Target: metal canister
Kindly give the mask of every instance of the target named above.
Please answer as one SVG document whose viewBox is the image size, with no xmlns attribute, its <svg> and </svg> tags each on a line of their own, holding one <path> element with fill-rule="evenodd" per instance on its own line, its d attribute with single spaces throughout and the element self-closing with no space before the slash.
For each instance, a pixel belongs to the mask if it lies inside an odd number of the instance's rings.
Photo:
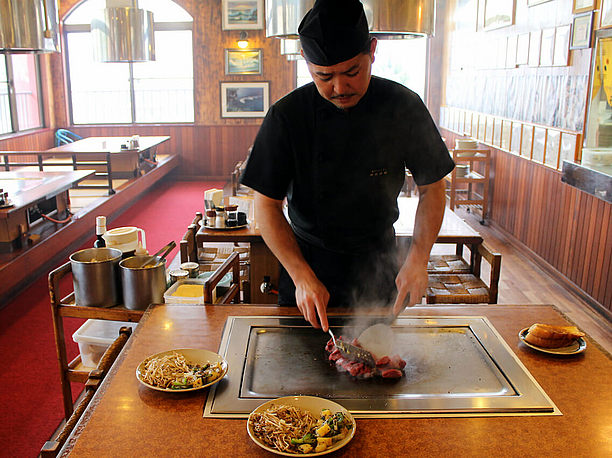
<svg viewBox="0 0 612 458">
<path fill-rule="evenodd" d="M 134 256 L 123 260 L 119 264 L 123 289 L 124 306 L 129 309 L 134 310 L 144 310 L 151 304 L 160 303 L 164 302 L 164 293 L 166 289 L 166 272 L 165 267 L 166 263 L 165 259 L 157 258 L 157 263 L 152 262 L 145 267 L 140 267 L 151 258 L 148 256 Z"/>
<path fill-rule="evenodd" d="M 70 257 L 76 304 L 80 306 L 91 306 L 95 307 L 112 306 L 121 303 L 122 296 L 121 291 L 121 284 L 119 272 L 119 264 L 122 254 L 121 250 L 110 248 L 89 248 L 73 253 Z"/>
<path fill-rule="evenodd" d="M 172 284 L 179 280 L 183 280 L 189 278 L 190 276 L 188 271 L 183 269 L 174 269 L 170 271 L 169 270 L 170 283 Z"/>
<path fill-rule="evenodd" d="M 195 278 L 198 276 L 199 272 L 199 264 L 196 262 L 186 262 L 181 264 L 180 265 L 180 269 L 187 271 L 189 274 L 189 278 Z"/>
</svg>

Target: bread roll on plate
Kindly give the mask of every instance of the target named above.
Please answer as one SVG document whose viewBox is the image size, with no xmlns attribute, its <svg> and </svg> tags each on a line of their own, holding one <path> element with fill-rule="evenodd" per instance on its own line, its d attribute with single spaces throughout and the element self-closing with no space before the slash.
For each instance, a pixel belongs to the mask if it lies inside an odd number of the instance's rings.
<svg viewBox="0 0 612 458">
<path fill-rule="evenodd" d="M 586 335 L 574 326 L 555 326 L 537 323 L 531 326 L 523 339 L 533 345 L 544 348 L 558 348 L 567 346 L 574 342 L 578 338 Z"/>
</svg>

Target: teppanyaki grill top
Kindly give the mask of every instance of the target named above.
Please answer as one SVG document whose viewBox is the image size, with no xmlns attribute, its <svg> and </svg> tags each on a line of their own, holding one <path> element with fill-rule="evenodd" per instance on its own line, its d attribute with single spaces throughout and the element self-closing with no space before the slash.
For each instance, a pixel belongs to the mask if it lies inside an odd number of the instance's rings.
<svg viewBox="0 0 612 458">
<path fill-rule="evenodd" d="M 339 251 L 367 250 L 388 235 L 399 214 L 396 200 L 405 179 L 405 168 L 409 169 L 418 185 L 425 185 L 440 180 L 453 169 L 454 164 L 427 109 L 417 94 L 398 83 L 373 76 L 368 90 L 356 106 L 346 111 L 338 108 L 320 96 L 313 82 L 298 88 L 277 102 L 270 108 L 258 133 L 243 176 L 242 183 L 271 198 L 280 200 L 287 196 L 289 205 L 289 215 L 294 231 L 304 239 L 319 246 Z"/>
</svg>

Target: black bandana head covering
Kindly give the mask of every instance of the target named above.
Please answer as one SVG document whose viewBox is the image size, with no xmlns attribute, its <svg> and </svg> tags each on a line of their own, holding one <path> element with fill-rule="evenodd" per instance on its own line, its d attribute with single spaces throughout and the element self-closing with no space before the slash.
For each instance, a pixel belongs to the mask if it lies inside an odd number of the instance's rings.
<svg viewBox="0 0 612 458">
<path fill-rule="evenodd" d="M 300 24 L 298 30 L 301 44 L 306 60 L 316 65 L 329 66 L 351 59 L 363 51 L 369 42 L 369 34 L 368 25 L 363 6 L 359 0 L 316 0 L 312 9 L 305 15 Z"/>
</svg>

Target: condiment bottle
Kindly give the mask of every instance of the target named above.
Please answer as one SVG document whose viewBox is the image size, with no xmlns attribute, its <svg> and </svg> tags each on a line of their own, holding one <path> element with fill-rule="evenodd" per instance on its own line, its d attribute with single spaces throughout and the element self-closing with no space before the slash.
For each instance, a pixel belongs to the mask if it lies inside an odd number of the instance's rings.
<svg viewBox="0 0 612 458">
<path fill-rule="evenodd" d="M 214 210 L 208 210 L 206 213 L 206 225 L 210 227 L 215 227 L 216 225 L 216 211 Z"/>
<path fill-rule="evenodd" d="M 227 215 L 224 207 L 217 207 L 215 208 L 216 214 L 215 228 L 224 228 L 226 225 L 226 219 Z"/>
<path fill-rule="evenodd" d="M 107 247 L 103 236 L 106 231 L 106 216 L 97 216 L 96 219 L 96 239 L 94 243 L 94 248 L 100 248 Z"/>
<path fill-rule="evenodd" d="M 225 207 L 225 208 L 227 212 L 227 219 L 226 223 L 228 227 L 234 227 L 238 225 L 237 216 L 237 212 L 238 206 L 236 205 L 230 205 Z"/>
</svg>

